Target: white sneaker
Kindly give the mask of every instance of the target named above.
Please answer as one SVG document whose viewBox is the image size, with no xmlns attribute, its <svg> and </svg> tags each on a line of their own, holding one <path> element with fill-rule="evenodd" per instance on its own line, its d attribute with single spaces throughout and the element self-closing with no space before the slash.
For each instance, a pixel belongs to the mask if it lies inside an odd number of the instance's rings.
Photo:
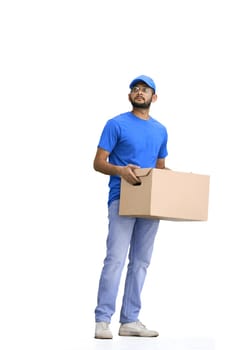
<svg viewBox="0 0 233 350">
<path fill-rule="evenodd" d="M 122 324 L 121 325 L 119 329 L 119 336 L 130 336 L 149 337 L 156 337 L 160 334 L 158 332 L 153 330 L 149 330 L 139 321 L 135 322 Z"/>
<path fill-rule="evenodd" d="M 112 339 L 113 337 L 111 330 L 109 328 L 109 323 L 105 322 L 98 322 L 96 323 L 95 332 L 95 338 L 98 339 Z"/>
</svg>

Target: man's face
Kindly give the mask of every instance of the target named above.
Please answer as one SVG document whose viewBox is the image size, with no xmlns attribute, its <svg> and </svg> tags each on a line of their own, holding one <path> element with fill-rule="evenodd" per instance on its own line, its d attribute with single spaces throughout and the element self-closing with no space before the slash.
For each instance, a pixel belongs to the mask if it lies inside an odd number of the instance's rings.
<svg viewBox="0 0 233 350">
<path fill-rule="evenodd" d="M 129 96 L 129 100 L 131 103 L 133 107 L 145 109 L 149 108 L 153 100 L 153 96 L 157 96 L 154 94 L 154 90 L 150 88 L 150 87 L 143 83 L 138 83 L 132 88 L 130 93 Z"/>
</svg>

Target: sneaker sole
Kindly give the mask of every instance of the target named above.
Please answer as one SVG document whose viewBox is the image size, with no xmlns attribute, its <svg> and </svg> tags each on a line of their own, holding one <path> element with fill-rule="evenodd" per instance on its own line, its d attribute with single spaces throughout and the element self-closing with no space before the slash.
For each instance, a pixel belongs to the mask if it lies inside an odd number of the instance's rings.
<svg viewBox="0 0 233 350">
<path fill-rule="evenodd" d="M 121 336 L 132 337 L 130 336 L 137 337 L 156 337 L 160 335 L 158 334 L 149 335 L 132 332 L 127 331 L 129 332 L 119 332 L 118 335 Z"/>
<path fill-rule="evenodd" d="M 113 336 L 99 336 L 95 335 L 94 338 L 97 339 L 103 339 L 101 340 L 105 339 L 109 340 L 113 339 Z"/>
</svg>

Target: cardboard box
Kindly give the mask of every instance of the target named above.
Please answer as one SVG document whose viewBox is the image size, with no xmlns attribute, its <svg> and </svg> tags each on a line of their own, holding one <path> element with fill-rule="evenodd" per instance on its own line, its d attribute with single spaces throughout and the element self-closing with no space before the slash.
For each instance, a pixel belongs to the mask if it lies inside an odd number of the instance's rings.
<svg viewBox="0 0 233 350">
<path fill-rule="evenodd" d="M 121 181 L 121 189 L 119 215 L 150 218 L 157 218 L 165 220 L 194 221 L 208 221 L 208 215 L 209 184 L 210 178 L 208 175 L 180 172 L 169 170 L 164 170 L 153 168 L 141 168 L 134 171 L 140 179 L 142 184 L 135 186 L 131 185 L 122 178 Z"/>
</svg>

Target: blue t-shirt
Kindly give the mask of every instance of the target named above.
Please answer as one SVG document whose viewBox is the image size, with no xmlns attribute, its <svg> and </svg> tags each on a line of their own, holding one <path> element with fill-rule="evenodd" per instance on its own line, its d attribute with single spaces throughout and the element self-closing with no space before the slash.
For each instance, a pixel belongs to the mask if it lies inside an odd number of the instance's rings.
<svg viewBox="0 0 233 350">
<path fill-rule="evenodd" d="M 102 132 L 98 146 L 99 147 L 109 152 L 109 162 L 114 165 L 125 166 L 129 164 L 137 165 L 142 168 L 154 168 L 158 158 L 164 158 L 168 155 L 167 148 L 167 141 L 168 137 L 166 127 L 151 117 L 147 120 L 144 120 L 137 117 L 131 112 L 126 112 L 108 120 Z M 120 182 L 121 180 L 119 176 L 110 176 L 109 185 L 109 190 L 108 205 L 114 200 L 120 198 Z"/>
</svg>

